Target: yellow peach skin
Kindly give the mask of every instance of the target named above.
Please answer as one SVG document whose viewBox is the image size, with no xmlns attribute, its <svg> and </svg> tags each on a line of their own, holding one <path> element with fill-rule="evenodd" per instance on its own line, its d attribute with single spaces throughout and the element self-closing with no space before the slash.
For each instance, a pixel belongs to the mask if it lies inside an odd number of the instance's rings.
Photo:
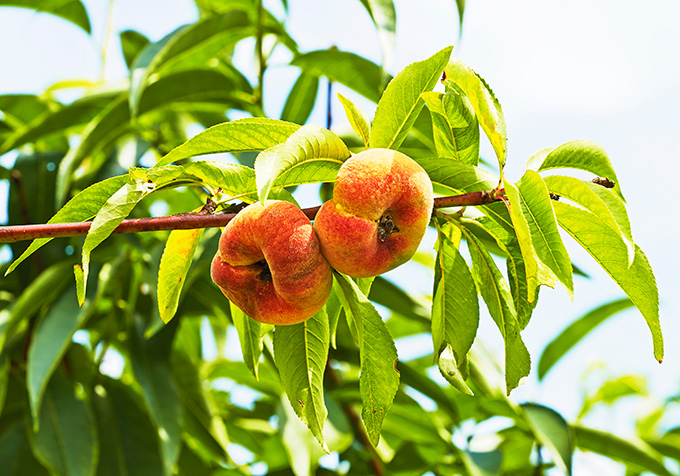
<svg viewBox="0 0 680 476">
<path fill-rule="evenodd" d="M 287 325 L 301 322 L 312 316 L 323 307 L 331 291 L 332 277 L 330 266 L 321 253 L 318 240 L 311 223 L 301 210 L 291 203 L 269 199 L 264 205 L 258 202 L 243 209 L 225 228 L 220 238 L 218 251 L 212 262 L 211 277 L 229 299 L 247 315 L 256 321 L 278 325 Z"/>
<path fill-rule="evenodd" d="M 426 172 L 414 160 L 399 152 L 388 149 L 369 149 L 353 156 L 344 163 L 340 169 L 334 186 L 334 198 L 325 203 L 316 215 L 314 226 L 320 241 L 322 252 L 333 268 L 352 277 L 369 277 L 379 275 L 404 263 L 412 257 L 423 237 L 429 222 L 433 205 L 433 191 L 431 182 Z"/>
</svg>

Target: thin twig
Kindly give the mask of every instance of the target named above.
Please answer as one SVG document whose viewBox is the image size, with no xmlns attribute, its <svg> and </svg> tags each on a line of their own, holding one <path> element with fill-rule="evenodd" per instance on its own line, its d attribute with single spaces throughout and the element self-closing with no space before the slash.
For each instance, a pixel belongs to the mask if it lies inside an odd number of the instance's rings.
<svg viewBox="0 0 680 476">
<path fill-rule="evenodd" d="M 116 234 L 181 229 L 195 229 L 200 228 L 223 227 L 234 217 L 235 213 L 221 214 L 208 214 L 197 212 L 158 217 L 141 218 L 125 220 L 112 232 Z M 55 223 L 11 226 L 0 227 L 0 243 L 6 243 L 43 238 L 78 236 L 83 236 L 87 234 L 93 222 L 77 222 L 75 223 Z M 458 206 L 476 206 L 488 204 L 499 200 L 491 191 L 480 191 L 454 196 L 434 198 L 434 208 L 442 208 Z M 320 206 L 303 209 L 303 211 L 308 218 L 314 219 Z"/>
</svg>

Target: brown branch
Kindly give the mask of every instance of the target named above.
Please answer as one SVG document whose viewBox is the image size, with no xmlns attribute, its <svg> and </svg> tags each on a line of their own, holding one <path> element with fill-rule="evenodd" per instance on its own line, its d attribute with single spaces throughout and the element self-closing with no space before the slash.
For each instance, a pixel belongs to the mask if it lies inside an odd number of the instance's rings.
<svg viewBox="0 0 680 476">
<path fill-rule="evenodd" d="M 129 219 L 125 220 L 112 232 L 116 234 L 166 230 L 223 227 L 234 217 L 235 213 L 221 214 L 209 214 L 198 212 L 196 213 L 184 213 L 170 216 Z M 8 226 L 0 227 L 0 243 L 7 243 L 40 238 L 49 238 L 87 235 L 93 222 L 77 222 L 75 223 L 58 223 Z M 435 198 L 434 208 L 441 208 L 459 206 L 475 206 L 484 205 L 498 200 L 492 191 L 482 191 L 453 196 Z M 302 210 L 308 218 L 313 219 L 320 208 L 320 206 L 308 208 Z"/>
</svg>

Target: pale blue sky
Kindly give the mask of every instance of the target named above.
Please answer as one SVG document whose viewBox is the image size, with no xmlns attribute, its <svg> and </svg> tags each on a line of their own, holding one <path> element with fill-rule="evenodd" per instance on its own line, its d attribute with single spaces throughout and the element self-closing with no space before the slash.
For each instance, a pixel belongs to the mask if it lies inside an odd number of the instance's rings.
<svg viewBox="0 0 680 476">
<path fill-rule="evenodd" d="M 651 390 L 661 398 L 680 389 L 680 299 L 678 289 L 680 214 L 672 204 L 680 166 L 676 141 L 680 134 L 680 61 L 680 35 L 676 34 L 680 3 L 672 0 L 644 2 L 604 0 L 468 0 L 463 36 L 459 42 L 454 0 L 397 0 L 398 38 L 392 71 L 429 56 L 446 45 L 456 44 L 454 52 L 487 80 L 503 105 L 509 136 L 508 178 L 520 179 L 525 160 L 539 149 L 578 139 L 595 140 L 608 151 L 628 202 L 634 238 L 648 256 L 655 271 L 661 295 L 662 325 L 666 340 L 666 356 L 663 366 L 654 361 L 649 331 L 637 311 L 626 311 L 602 326 L 557 366 L 542 385 L 536 382 L 535 373 L 512 395 L 517 401 L 536 400 L 556 408 L 569 418 L 575 417 L 581 401 L 580 378 L 593 362 L 605 362 L 607 374 L 640 373 L 648 377 Z M 94 31 L 92 38 L 66 21 L 20 9 L 0 9 L 0 93 L 39 92 L 57 80 L 99 78 L 107 1 L 87 0 Z M 379 62 L 381 53 L 372 24 L 358 1 L 290 0 L 290 29 L 304 51 L 335 45 Z M 599 304 L 622 296 L 620 289 L 567 237 L 567 245 L 574 261 L 594 277 L 589 280 L 576 278 L 573 304 L 562 289 L 542 291 L 538 309 L 524 335 L 535 365 L 547 342 L 575 318 Z M 196 17 L 196 9 L 189 0 L 116 0 L 114 8 L 114 32 L 132 27 L 157 40 L 179 25 Z M 276 98 L 267 107 L 268 114 L 277 116 L 297 70 L 278 66 L 274 61 L 267 77 L 266 93 Z M 104 77 L 110 80 L 123 79 L 126 73 L 115 36 L 112 40 Z M 430 284 L 412 278 L 417 271 L 395 271 L 389 276 L 417 292 L 429 292 Z M 486 318 L 479 335 L 492 347 L 500 342 L 493 324 Z M 309 121 L 323 125 L 325 111 L 318 107 Z M 614 431 L 630 431 L 622 421 L 606 421 Z M 338 127 L 342 127 L 341 108 L 336 102 L 334 118 Z M 240 66 L 251 67 L 251 60 L 245 55 L 237 56 Z M 631 415 L 644 410 L 622 404 L 621 409 Z M 367 110 L 371 104 L 347 93 Z M 265 2 L 280 12 L 278 0 Z M 490 158 L 490 148 L 485 144 L 482 151 Z M 600 469 L 608 463 L 597 461 Z"/>
</svg>

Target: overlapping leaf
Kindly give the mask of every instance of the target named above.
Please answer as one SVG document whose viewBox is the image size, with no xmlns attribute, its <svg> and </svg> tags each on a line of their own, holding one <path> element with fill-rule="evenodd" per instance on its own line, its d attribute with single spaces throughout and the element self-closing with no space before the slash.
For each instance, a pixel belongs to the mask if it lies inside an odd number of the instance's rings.
<svg viewBox="0 0 680 476">
<path fill-rule="evenodd" d="M 396 38 L 396 11 L 392 0 L 360 0 L 369 13 L 377 29 L 379 41 L 380 42 L 383 55 L 383 69 L 386 75 L 392 61 Z"/>
<path fill-rule="evenodd" d="M 397 369 L 397 354 L 395 345 L 381 317 L 353 280 L 336 272 L 335 276 L 347 305 L 346 312 L 352 315 L 353 321 L 357 324 L 360 350 L 361 367 L 360 376 L 360 390 L 363 407 L 362 416 L 371 443 L 377 446 L 380 436 L 380 430 L 384 419 L 391 406 L 399 386 L 399 373 Z"/>
<path fill-rule="evenodd" d="M 451 55 L 452 46 L 443 49 L 428 59 L 413 63 L 402 70 L 388 85 L 378 104 L 373 123 L 370 141 L 370 148 L 387 148 L 398 149 L 416 120 L 424 104 L 420 94 L 432 90 L 440 76 Z"/>
<path fill-rule="evenodd" d="M 627 247 L 618 233 L 605 224 L 599 217 L 588 211 L 562 202 L 555 202 L 554 206 L 560 226 L 566 230 L 577 242 L 587 250 L 621 288 L 640 311 L 651 331 L 654 347 L 654 357 L 661 362 L 663 358 L 663 338 L 659 321 L 659 296 L 654 275 L 646 257 L 640 248 L 636 244 L 635 251 L 635 257 L 632 264 L 628 267 Z"/>
<path fill-rule="evenodd" d="M 572 430 L 562 416 L 553 410 L 544 406 L 533 404 L 523 404 L 521 407 L 526 420 L 537 439 L 543 446 L 547 447 L 551 454 L 555 463 L 562 471 L 567 476 L 571 476 L 572 472 L 572 460 L 575 444 Z"/>
<path fill-rule="evenodd" d="M 319 77 L 303 72 L 302 71 L 293 86 L 284 105 L 281 115 L 281 120 L 303 125 L 309 117 L 315 105 L 318 91 L 319 81 Z"/>
<path fill-rule="evenodd" d="M 338 98 L 342 104 L 346 115 L 353 129 L 362 140 L 367 149 L 369 147 L 370 135 L 370 121 L 366 113 L 355 105 L 348 99 L 338 93 Z"/>
<path fill-rule="evenodd" d="M 0 6 L 6 6 L 21 7 L 33 9 L 39 12 L 45 12 L 65 19 L 81 28 L 86 32 L 91 34 L 91 26 L 86 9 L 81 0 L 0 0 Z"/>
<path fill-rule="evenodd" d="M 308 125 L 302 127 L 288 138 L 285 143 L 267 149 L 258 156 L 255 163 L 256 180 L 259 200 L 264 202 L 277 178 L 304 162 L 315 161 L 330 161 L 340 164 L 350 156 L 350 152 L 340 138 L 330 131 L 313 125 Z"/>
<path fill-rule="evenodd" d="M 479 122 L 489 139 L 497 156 L 501 170 L 505 163 L 507 152 L 507 135 L 505 121 L 501 107 L 493 92 L 484 79 L 459 59 L 453 58 L 449 62 L 444 71 L 447 79 L 443 81 L 445 85 L 450 81 L 456 84 L 465 94 L 472 104 Z"/>
<path fill-rule="evenodd" d="M 327 415 L 327 411 L 324 402 L 323 378 L 326 366 L 330 338 L 327 312 L 323 309 L 307 320 L 294 325 L 286 326 L 277 326 L 274 333 L 274 354 L 277 367 L 281 376 L 281 380 L 291 405 L 298 417 L 304 422 L 323 448 L 328 452 L 328 448 L 324 440 L 323 430 Z"/>
<path fill-rule="evenodd" d="M 229 304 L 232 321 L 238 333 L 243 359 L 245 364 L 257 380 L 259 377 L 259 361 L 263 351 L 262 336 L 262 325 L 258 322 L 250 318 L 240 309 L 230 302 Z"/>
</svg>

